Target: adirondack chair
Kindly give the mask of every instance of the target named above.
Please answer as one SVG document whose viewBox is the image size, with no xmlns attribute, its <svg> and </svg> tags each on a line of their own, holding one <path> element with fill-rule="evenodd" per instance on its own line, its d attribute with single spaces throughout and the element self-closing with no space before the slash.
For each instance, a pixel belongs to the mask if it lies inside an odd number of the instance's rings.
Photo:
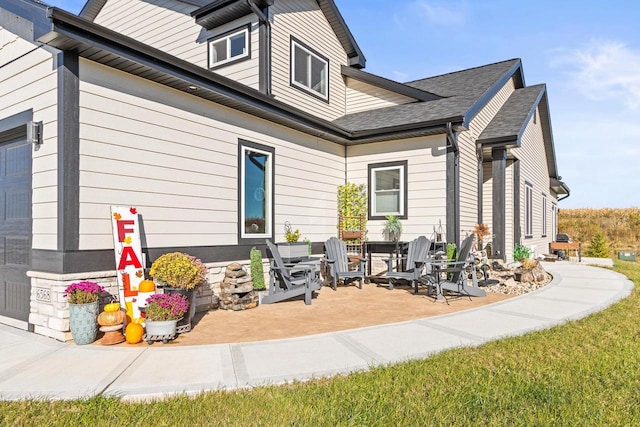
<svg viewBox="0 0 640 427">
<path fill-rule="evenodd" d="M 427 274 L 421 278 L 422 283 L 426 284 L 429 288 L 429 295 L 434 287 L 436 291 L 436 300 L 439 301 L 445 300 L 443 290 L 453 293 L 470 297 L 482 297 L 486 296 L 486 292 L 478 286 L 474 258 L 471 252 L 475 236 L 472 234 L 463 240 L 456 260 L 439 260 L 432 261 L 431 265 L 427 268 Z M 469 280 L 468 276 L 470 272 L 472 285 L 467 284 Z M 447 279 L 442 278 L 446 273 Z"/>
<path fill-rule="evenodd" d="M 362 289 L 362 283 L 365 278 L 365 266 L 366 258 L 359 257 L 358 270 L 353 271 L 349 269 L 349 261 L 347 251 L 347 246 L 345 242 L 335 237 L 332 237 L 325 242 L 325 255 L 332 281 L 333 289 L 337 291 L 337 282 L 342 280 L 345 285 L 355 281 L 359 281 L 359 288 Z"/>
<path fill-rule="evenodd" d="M 387 278 L 389 282 L 389 289 L 393 290 L 395 283 L 401 280 L 408 281 L 414 287 L 414 291 L 417 295 L 421 276 L 428 257 L 428 251 L 431 245 L 431 241 L 424 236 L 420 236 L 409 243 L 406 257 L 402 257 L 397 260 L 395 272 L 392 267 L 393 258 L 385 259 L 387 263 Z M 398 271 L 399 261 L 405 261 L 405 266 L 404 271 Z"/>
<path fill-rule="evenodd" d="M 267 249 L 267 255 L 271 259 L 269 293 L 261 301 L 266 304 L 273 303 L 304 295 L 305 305 L 311 305 L 314 290 L 320 289 L 322 282 L 317 271 L 314 266 L 306 264 L 289 265 L 285 265 L 276 246 L 270 241 L 266 239 Z"/>
</svg>

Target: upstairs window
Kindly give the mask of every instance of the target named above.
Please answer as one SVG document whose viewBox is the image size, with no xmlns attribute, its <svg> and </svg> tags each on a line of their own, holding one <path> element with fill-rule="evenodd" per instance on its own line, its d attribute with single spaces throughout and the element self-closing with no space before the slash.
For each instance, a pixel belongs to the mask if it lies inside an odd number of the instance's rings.
<svg viewBox="0 0 640 427">
<path fill-rule="evenodd" d="M 395 215 L 401 218 L 407 218 L 407 161 L 392 162 L 369 165 L 369 183 L 370 219 L 383 219 L 388 215 Z"/>
<path fill-rule="evenodd" d="M 299 88 L 323 99 L 328 101 L 328 76 L 329 60 L 322 56 L 294 38 L 291 38 L 291 82 L 292 86 Z"/>
<path fill-rule="evenodd" d="M 214 68 L 250 57 L 249 40 L 249 25 L 240 29 L 236 29 L 216 37 L 209 41 L 209 68 Z"/>
</svg>

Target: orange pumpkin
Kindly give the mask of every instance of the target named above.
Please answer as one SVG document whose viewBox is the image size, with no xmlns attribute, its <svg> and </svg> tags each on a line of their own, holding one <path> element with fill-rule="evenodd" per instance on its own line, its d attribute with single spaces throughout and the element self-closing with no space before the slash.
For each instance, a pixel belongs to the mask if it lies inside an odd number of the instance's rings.
<svg viewBox="0 0 640 427">
<path fill-rule="evenodd" d="M 122 311 L 111 312 L 107 312 L 103 311 L 98 316 L 98 321 L 99 325 L 104 326 L 110 326 L 119 324 L 123 323 L 126 314 Z"/>
<path fill-rule="evenodd" d="M 134 344 L 141 342 L 144 333 L 144 329 L 141 324 L 134 322 L 130 322 L 127 326 L 125 330 L 125 336 L 127 343 Z"/>
<path fill-rule="evenodd" d="M 154 292 L 155 290 L 155 285 L 153 281 L 149 280 L 144 280 L 140 282 L 138 291 L 143 293 L 148 292 Z"/>
</svg>

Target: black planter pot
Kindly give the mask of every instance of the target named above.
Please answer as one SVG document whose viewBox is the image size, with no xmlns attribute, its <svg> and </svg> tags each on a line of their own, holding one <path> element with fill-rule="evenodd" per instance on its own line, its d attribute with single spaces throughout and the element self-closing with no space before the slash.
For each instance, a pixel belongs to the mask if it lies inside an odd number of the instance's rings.
<svg viewBox="0 0 640 427">
<path fill-rule="evenodd" d="M 191 322 L 195 314 L 196 307 L 195 306 L 195 293 L 194 289 L 188 289 L 169 287 L 165 286 L 163 289 L 165 294 L 179 294 L 185 296 L 189 302 L 189 309 L 182 319 L 178 321 L 177 326 L 177 333 L 183 333 L 191 331 Z"/>
</svg>

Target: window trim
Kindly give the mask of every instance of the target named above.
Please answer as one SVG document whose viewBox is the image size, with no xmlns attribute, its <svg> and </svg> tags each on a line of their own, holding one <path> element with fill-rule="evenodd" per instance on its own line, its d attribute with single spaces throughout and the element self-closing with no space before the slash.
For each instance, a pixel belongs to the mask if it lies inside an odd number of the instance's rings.
<svg viewBox="0 0 640 427">
<path fill-rule="evenodd" d="M 242 139 L 238 139 L 238 199 L 237 203 L 238 221 L 238 227 L 237 232 L 238 244 L 247 245 L 264 244 L 265 239 L 274 239 L 275 213 L 275 148 L 261 144 Z M 266 205 L 268 211 L 265 215 L 265 226 L 269 228 L 266 233 L 258 235 L 245 235 L 244 230 L 245 213 L 244 196 L 244 154 L 247 149 L 260 152 L 269 155 L 270 159 L 269 163 L 270 171 L 268 178 L 270 182 L 265 185 L 271 193 L 267 195 L 269 200 Z"/>
<path fill-rule="evenodd" d="M 547 237 L 548 234 L 547 229 L 548 222 L 547 213 L 547 195 L 544 193 L 542 193 L 542 202 L 541 200 L 542 208 L 541 207 L 542 211 L 541 210 L 542 216 L 542 232 L 541 237 Z"/>
<path fill-rule="evenodd" d="M 524 202 L 525 220 L 525 238 L 529 238 L 533 237 L 533 184 L 525 181 L 525 198 Z"/>
<path fill-rule="evenodd" d="M 290 86 L 299 90 L 327 103 L 329 103 L 330 84 L 330 63 L 329 59 L 317 51 L 295 37 L 290 35 L 290 54 L 289 58 L 290 62 Z M 326 88 L 326 95 L 302 84 L 297 82 L 294 77 L 295 75 L 295 49 L 296 45 L 311 55 L 314 56 L 326 64 L 326 71 L 325 76 L 326 80 L 325 84 Z"/>
<path fill-rule="evenodd" d="M 216 69 L 239 62 L 247 60 L 251 58 L 251 25 L 250 23 L 210 38 L 207 40 L 208 60 L 208 69 L 212 70 Z M 230 54 L 230 38 L 239 33 L 245 33 L 246 51 L 244 54 L 231 57 L 213 64 L 212 45 L 217 42 L 223 39 L 227 39 L 227 45 Z"/>
<path fill-rule="evenodd" d="M 368 204 L 368 220 L 385 220 L 387 215 L 395 215 L 400 219 L 408 219 L 408 160 L 403 161 L 398 161 L 370 164 L 368 166 L 367 190 Z M 378 170 L 388 170 L 390 169 L 401 169 L 400 174 L 401 179 L 399 192 L 400 196 L 399 206 L 401 210 L 400 214 L 388 213 L 380 214 L 375 211 L 375 198 L 373 197 L 375 193 L 375 188 L 373 180 L 375 172 Z"/>
</svg>

